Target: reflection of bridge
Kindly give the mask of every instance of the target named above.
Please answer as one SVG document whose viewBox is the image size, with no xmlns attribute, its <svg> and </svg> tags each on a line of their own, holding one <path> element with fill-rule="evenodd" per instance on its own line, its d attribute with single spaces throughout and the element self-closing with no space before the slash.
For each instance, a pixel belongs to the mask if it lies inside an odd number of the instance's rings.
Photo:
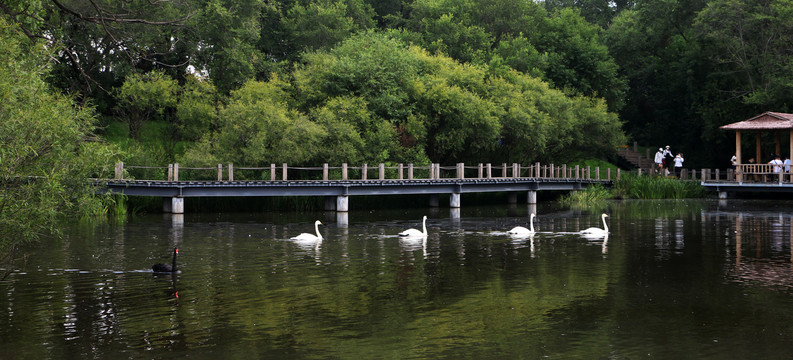
<svg viewBox="0 0 793 360">
<path fill-rule="evenodd" d="M 459 209 L 461 193 L 508 192 L 510 202 L 517 202 L 517 192 L 527 192 L 527 203 L 536 203 L 536 192 L 544 190 L 574 191 L 595 184 L 611 185 L 611 170 L 602 175 L 599 168 L 592 169 L 588 167 L 543 165 L 538 163 L 527 167 L 516 164 L 494 167 L 488 163 L 466 168 L 463 164 L 445 168 L 437 164 L 422 167 L 402 166 L 387 167 L 382 164 L 371 171 L 367 166 L 330 168 L 326 165 L 316 168 L 282 166 L 265 168 L 236 168 L 238 178 L 247 171 L 247 177 L 257 173 L 259 178 L 270 176 L 268 180 L 234 180 L 235 170 L 231 164 L 224 169 L 220 164 L 217 168 L 182 168 L 183 175 L 185 170 L 203 171 L 204 180 L 179 181 L 179 164 L 169 165 L 167 180 L 123 180 L 133 169 L 156 169 L 149 167 L 125 167 L 121 164 L 116 165 L 116 179 L 100 181 L 109 191 L 134 196 L 152 196 L 164 198 L 164 208 L 165 212 L 184 213 L 184 197 L 259 197 L 282 196 L 325 196 L 325 209 L 343 212 L 348 211 L 349 196 L 362 195 L 408 195 L 423 194 L 430 195 L 430 206 L 437 206 L 439 194 L 450 194 L 450 207 Z M 213 176 L 217 169 L 217 180 L 206 180 L 207 171 L 211 171 Z M 369 179 L 369 171 L 378 173 L 375 178 Z M 287 174 L 297 175 L 303 179 L 290 179 Z M 349 176 L 351 172 L 358 176 L 354 180 Z"/>
</svg>

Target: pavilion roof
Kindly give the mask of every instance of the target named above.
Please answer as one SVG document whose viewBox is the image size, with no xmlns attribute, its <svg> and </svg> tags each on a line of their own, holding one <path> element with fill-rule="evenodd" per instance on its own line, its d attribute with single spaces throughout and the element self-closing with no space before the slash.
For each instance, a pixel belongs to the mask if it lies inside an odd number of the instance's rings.
<svg viewBox="0 0 793 360">
<path fill-rule="evenodd" d="M 793 114 L 772 112 L 766 112 L 754 117 L 741 121 L 719 127 L 724 130 L 774 130 L 793 129 Z"/>
</svg>

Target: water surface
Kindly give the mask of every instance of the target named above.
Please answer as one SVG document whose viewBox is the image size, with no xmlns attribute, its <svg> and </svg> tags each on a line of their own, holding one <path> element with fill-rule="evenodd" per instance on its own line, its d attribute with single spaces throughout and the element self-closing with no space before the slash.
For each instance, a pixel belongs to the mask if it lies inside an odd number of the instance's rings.
<svg viewBox="0 0 793 360">
<path fill-rule="evenodd" d="M 294 213 L 150 215 L 133 218 L 121 225 L 67 226 L 65 239 L 45 241 L 26 249 L 18 270 L 0 284 L 0 358 L 248 358 L 474 358 L 478 359 L 661 358 L 789 358 L 793 345 L 793 268 L 791 202 L 731 201 L 628 201 L 612 203 L 602 209 L 564 209 L 551 204 L 464 208 L 458 212 L 447 208 L 392 211 Z M 600 223 L 600 212 L 607 212 L 611 233 L 606 241 L 585 239 L 574 232 Z M 428 215 L 428 243 L 402 241 L 395 234 L 409 227 L 420 228 L 420 216 Z M 318 247 L 296 245 L 289 237 L 312 231 L 316 218 L 326 224 L 319 228 L 325 239 Z M 180 275 L 152 275 L 151 264 L 170 261 L 172 248 L 179 247 Z M 535 226 L 539 232 L 533 238 L 510 238 L 504 231 L 518 225 L 528 227 L 529 212 L 536 212 Z"/>
</svg>

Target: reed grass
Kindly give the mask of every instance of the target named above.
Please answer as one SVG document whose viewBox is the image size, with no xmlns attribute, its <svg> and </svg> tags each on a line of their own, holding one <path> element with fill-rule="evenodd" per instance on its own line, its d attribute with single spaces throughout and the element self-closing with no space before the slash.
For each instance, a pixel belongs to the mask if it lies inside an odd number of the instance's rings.
<svg viewBox="0 0 793 360">
<path fill-rule="evenodd" d="M 670 178 L 646 176 L 626 176 L 614 183 L 615 197 L 622 198 L 645 199 L 670 199 L 701 198 L 706 197 L 707 193 L 705 189 L 696 181 L 689 181 Z"/>
</svg>

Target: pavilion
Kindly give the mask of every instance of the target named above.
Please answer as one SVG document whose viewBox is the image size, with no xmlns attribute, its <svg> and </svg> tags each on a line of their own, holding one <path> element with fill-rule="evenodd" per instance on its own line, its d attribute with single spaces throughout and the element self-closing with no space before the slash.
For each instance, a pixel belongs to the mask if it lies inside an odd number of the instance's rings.
<svg viewBox="0 0 793 360">
<path fill-rule="evenodd" d="M 740 174 L 747 174 L 751 173 L 764 175 L 773 173 L 773 169 L 767 164 L 767 160 L 763 158 L 761 146 L 761 133 L 770 131 L 775 133 L 775 154 L 781 155 L 781 134 L 786 130 L 789 135 L 789 145 L 788 154 L 793 154 L 793 114 L 772 112 L 766 112 L 745 120 L 719 127 L 724 130 L 734 130 L 736 133 L 735 144 L 735 154 L 738 165 L 736 169 L 736 180 L 741 181 Z M 741 143 L 742 141 L 742 132 L 750 131 L 755 133 L 755 158 L 758 162 L 754 165 L 746 164 L 742 159 Z"/>
</svg>

